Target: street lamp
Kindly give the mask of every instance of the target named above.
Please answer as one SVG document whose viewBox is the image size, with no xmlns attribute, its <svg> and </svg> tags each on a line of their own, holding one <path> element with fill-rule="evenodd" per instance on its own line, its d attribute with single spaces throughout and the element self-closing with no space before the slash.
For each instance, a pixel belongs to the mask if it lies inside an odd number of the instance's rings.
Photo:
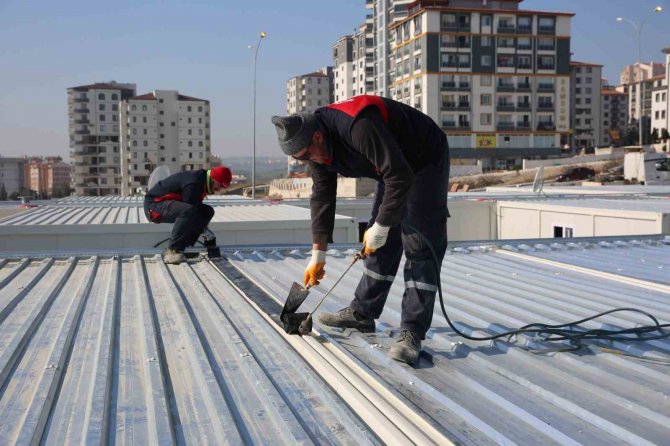
<svg viewBox="0 0 670 446">
<path fill-rule="evenodd" d="M 257 59 L 258 53 L 262 40 L 267 36 L 267 32 L 261 32 L 259 36 L 258 42 L 256 46 L 254 58 L 254 67 L 253 90 L 253 147 L 252 170 L 252 199 L 255 199 L 255 188 L 256 184 L 255 179 L 256 148 L 256 73 Z"/>
<path fill-rule="evenodd" d="M 640 101 L 638 101 L 639 119 L 638 118 L 639 136 L 639 144 L 642 148 L 643 142 L 643 131 L 642 127 L 643 109 L 644 93 L 643 91 L 644 85 L 642 81 L 641 60 L 641 38 L 643 29 L 646 22 L 654 13 L 659 13 L 663 11 L 662 6 L 656 6 L 651 14 L 644 18 L 639 24 L 629 19 L 622 17 L 617 17 L 617 21 L 621 23 L 626 22 L 630 23 L 637 30 L 638 55 L 637 70 L 638 74 L 637 78 L 639 83 Z"/>
</svg>

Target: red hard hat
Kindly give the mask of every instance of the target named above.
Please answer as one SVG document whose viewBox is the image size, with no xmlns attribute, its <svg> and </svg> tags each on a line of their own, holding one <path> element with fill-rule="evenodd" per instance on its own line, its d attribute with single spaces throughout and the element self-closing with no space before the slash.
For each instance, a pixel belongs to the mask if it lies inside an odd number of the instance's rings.
<svg viewBox="0 0 670 446">
<path fill-rule="evenodd" d="M 214 180 L 219 183 L 225 188 L 229 188 L 232 178 L 232 174 L 231 170 L 227 167 L 223 166 L 219 166 L 211 170 L 210 177 Z"/>
</svg>

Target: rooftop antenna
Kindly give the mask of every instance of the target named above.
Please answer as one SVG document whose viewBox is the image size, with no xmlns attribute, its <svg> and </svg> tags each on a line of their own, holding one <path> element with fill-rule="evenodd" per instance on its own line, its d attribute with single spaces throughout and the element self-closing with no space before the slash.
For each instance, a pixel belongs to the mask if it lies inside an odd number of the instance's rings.
<svg viewBox="0 0 670 446">
<path fill-rule="evenodd" d="M 533 193 L 536 193 L 538 196 L 543 195 L 541 196 L 545 196 L 547 195 L 543 192 L 544 180 L 544 166 L 540 166 L 535 176 L 533 184 Z"/>
</svg>

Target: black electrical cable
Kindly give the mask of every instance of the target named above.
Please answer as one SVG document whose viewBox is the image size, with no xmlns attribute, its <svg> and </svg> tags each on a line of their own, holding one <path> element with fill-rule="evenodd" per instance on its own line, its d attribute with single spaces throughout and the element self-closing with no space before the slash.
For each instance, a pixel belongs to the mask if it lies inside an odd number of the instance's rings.
<svg viewBox="0 0 670 446">
<path fill-rule="evenodd" d="M 437 281 L 437 286 L 441 309 L 448 324 L 454 332 L 466 339 L 476 341 L 488 341 L 506 337 L 511 338 L 521 334 L 533 334 L 539 336 L 544 335 L 543 342 L 567 341 L 573 344 L 573 348 L 554 350 L 563 351 L 575 350 L 581 347 L 581 340 L 603 340 L 610 341 L 635 342 L 656 340 L 670 337 L 670 331 L 664 329 L 670 328 L 670 323 L 662 324 L 651 314 L 637 308 L 618 308 L 607 311 L 573 322 L 562 324 L 553 325 L 538 323 L 531 323 L 520 328 L 489 336 L 471 336 L 459 330 L 451 321 L 445 308 L 441 285 L 439 262 L 434 247 L 424 235 L 414 227 L 406 223 L 401 223 L 420 236 L 429 248 L 433 259 Z M 650 325 L 618 330 L 594 329 L 585 329 L 576 326 L 612 313 L 625 311 L 639 313 L 649 317 L 654 323 Z M 643 334 L 658 332 L 658 334 L 651 336 L 642 336 Z M 637 337 L 623 336 L 625 335 L 637 335 Z"/>
</svg>

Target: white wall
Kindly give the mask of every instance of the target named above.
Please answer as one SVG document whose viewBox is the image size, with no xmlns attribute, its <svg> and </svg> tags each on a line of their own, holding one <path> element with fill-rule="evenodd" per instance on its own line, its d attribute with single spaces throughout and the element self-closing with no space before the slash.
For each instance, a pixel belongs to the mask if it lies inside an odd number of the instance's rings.
<svg viewBox="0 0 670 446">
<path fill-rule="evenodd" d="M 497 206 L 499 239 L 553 238 L 555 226 L 572 228 L 574 237 L 617 236 L 660 234 L 668 230 L 664 226 L 664 216 L 660 213 L 624 210 L 573 208 L 562 206 L 543 205 L 539 203 L 499 202 Z"/>
</svg>

